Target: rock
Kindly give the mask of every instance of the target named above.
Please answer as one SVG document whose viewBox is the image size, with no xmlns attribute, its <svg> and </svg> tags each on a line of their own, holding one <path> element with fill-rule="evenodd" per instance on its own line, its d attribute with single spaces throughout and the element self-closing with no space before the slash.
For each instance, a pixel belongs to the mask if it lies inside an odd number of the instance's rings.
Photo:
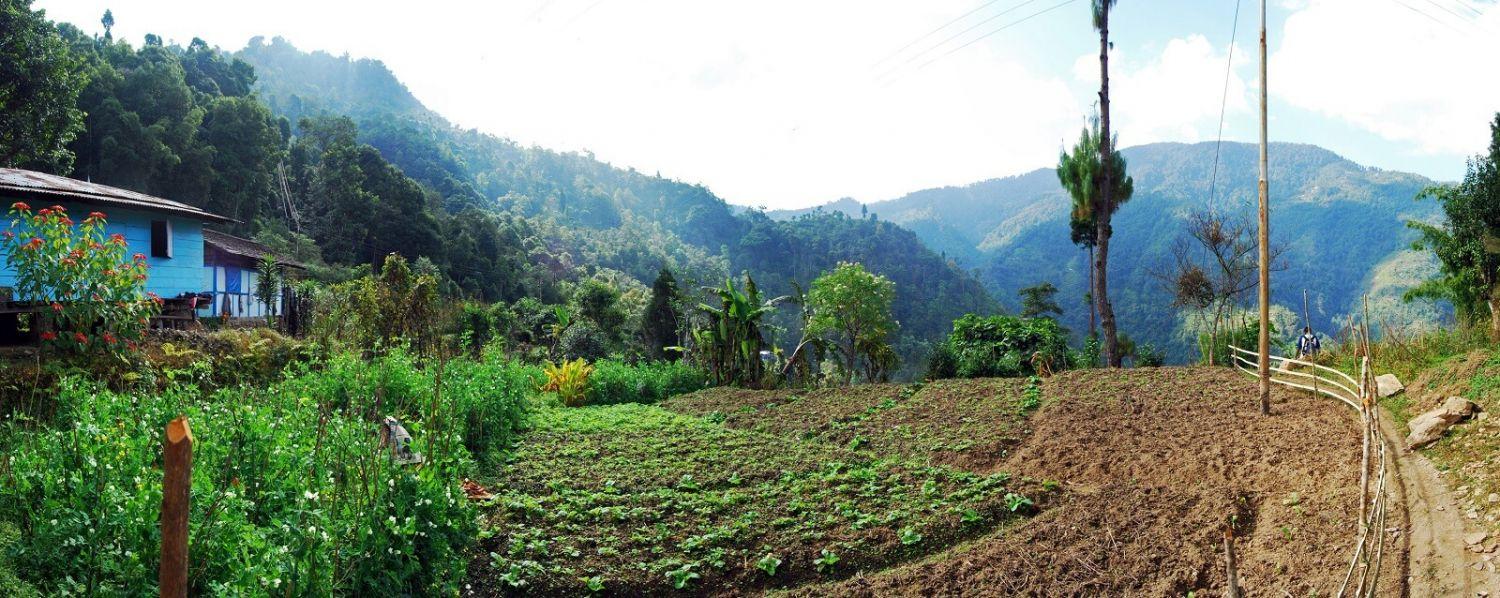
<svg viewBox="0 0 1500 598">
<path fill-rule="evenodd" d="M 1376 377 L 1377 388 L 1379 396 L 1383 398 L 1393 396 L 1403 391 L 1404 387 L 1398 378 L 1393 374 L 1386 374 Z"/>
<path fill-rule="evenodd" d="M 1407 448 L 1414 450 L 1440 440 L 1449 427 L 1469 417 L 1474 413 L 1475 405 L 1468 400 L 1458 397 L 1450 397 L 1438 408 L 1420 415 L 1409 422 L 1410 433 L 1406 440 Z"/>
<path fill-rule="evenodd" d="M 1480 531 L 1467 534 L 1464 537 L 1465 544 L 1470 546 L 1483 543 L 1488 536 L 1487 532 Z"/>
<path fill-rule="evenodd" d="M 1489 493 L 1486 499 L 1488 503 L 1493 504 L 1500 503 L 1500 493 Z"/>
</svg>

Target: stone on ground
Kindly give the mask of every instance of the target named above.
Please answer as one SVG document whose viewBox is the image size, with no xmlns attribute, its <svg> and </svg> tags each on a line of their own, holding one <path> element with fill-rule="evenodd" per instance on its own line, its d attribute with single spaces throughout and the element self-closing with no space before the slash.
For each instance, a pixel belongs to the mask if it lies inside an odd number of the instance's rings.
<svg viewBox="0 0 1500 598">
<path fill-rule="evenodd" d="M 1397 376 L 1393 374 L 1387 374 L 1376 377 L 1376 380 L 1378 393 L 1381 398 L 1385 398 L 1393 396 L 1403 391 L 1404 387 Z"/>
<path fill-rule="evenodd" d="M 1450 397 L 1438 408 L 1423 414 L 1411 420 L 1409 426 L 1411 431 L 1406 440 L 1407 447 L 1414 450 L 1435 442 L 1453 425 L 1469 417 L 1475 411 L 1475 405 L 1468 400 L 1458 397 Z"/>
</svg>

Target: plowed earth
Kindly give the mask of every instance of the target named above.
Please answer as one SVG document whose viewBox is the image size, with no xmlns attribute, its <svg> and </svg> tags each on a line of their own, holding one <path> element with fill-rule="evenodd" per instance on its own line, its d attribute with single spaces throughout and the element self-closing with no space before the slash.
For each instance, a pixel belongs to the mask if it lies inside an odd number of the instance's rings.
<svg viewBox="0 0 1500 598">
<path fill-rule="evenodd" d="M 1255 380 L 1225 368 L 1165 368 L 1064 373 L 1042 383 L 1044 406 L 1026 419 L 1014 409 L 1025 380 L 950 381 L 928 386 L 893 407 L 838 427 L 824 427 L 798 409 L 759 408 L 724 423 L 786 430 L 840 441 L 855 435 L 868 436 L 871 450 L 896 452 L 979 473 L 1000 471 L 1063 484 L 1038 516 L 918 561 L 793 591 L 806 596 L 967 595 L 1140 595 L 1144 596 L 1221 595 L 1227 588 L 1222 531 L 1234 525 L 1241 587 L 1250 596 L 1325 595 L 1336 594 L 1344 578 L 1357 530 L 1360 441 L 1356 416 L 1341 403 L 1273 389 L 1273 415 L 1258 414 Z M 1378 595 L 1402 595 L 1406 546 L 1399 501 L 1392 504 Z M 692 413 L 715 399 L 689 396 L 669 402 L 666 407 Z M 778 403 L 770 393 L 738 393 L 758 404 Z"/>
</svg>

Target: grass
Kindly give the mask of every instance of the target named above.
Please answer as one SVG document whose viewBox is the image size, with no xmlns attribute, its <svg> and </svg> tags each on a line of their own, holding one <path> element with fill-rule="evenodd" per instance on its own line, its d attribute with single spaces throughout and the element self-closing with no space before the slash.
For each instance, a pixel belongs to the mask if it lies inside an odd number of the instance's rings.
<svg viewBox="0 0 1500 598">
<path fill-rule="evenodd" d="M 729 582 L 740 588 L 775 587 L 842 576 L 931 553 L 1031 510 L 1006 474 L 981 475 L 872 454 L 817 440 L 727 428 L 714 420 L 634 404 L 576 409 L 542 406 L 534 408 L 533 429 L 524 436 L 511 462 L 494 473 L 496 497 L 485 526 L 491 570 L 480 574 L 513 590 L 546 594 L 603 592 L 652 595 L 675 589 L 702 589 Z"/>
</svg>

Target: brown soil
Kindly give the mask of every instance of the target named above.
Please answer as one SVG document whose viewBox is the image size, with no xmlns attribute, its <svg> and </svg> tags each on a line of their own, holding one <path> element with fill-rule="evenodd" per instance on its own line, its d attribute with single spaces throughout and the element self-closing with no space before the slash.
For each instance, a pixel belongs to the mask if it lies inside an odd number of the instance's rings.
<svg viewBox="0 0 1500 598">
<path fill-rule="evenodd" d="M 1064 497 L 1033 520 L 917 563 L 799 591 L 806 595 L 1185 595 L 1222 595 L 1226 585 L 1221 533 L 1231 519 L 1237 527 L 1240 583 L 1247 595 L 1329 595 L 1337 592 L 1352 550 L 1356 529 L 1360 440 L 1355 415 L 1339 403 L 1276 389 L 1272 417 L 1257 413 L 1254 380 L 1227 369 L 1166 368 L 1102 372 L 1069 372 L 1050 379 L 1043 387 L 1047 405 L 1030 419 L 1030 430 L 1003 461 L 974 463 L 979 471 L 994 469 L 1063 482 Z M 1405 564 L 1404 514 L 1396 500 L 1388 527 L 1379 596 L 1404 593 Z"/>
</svg>

